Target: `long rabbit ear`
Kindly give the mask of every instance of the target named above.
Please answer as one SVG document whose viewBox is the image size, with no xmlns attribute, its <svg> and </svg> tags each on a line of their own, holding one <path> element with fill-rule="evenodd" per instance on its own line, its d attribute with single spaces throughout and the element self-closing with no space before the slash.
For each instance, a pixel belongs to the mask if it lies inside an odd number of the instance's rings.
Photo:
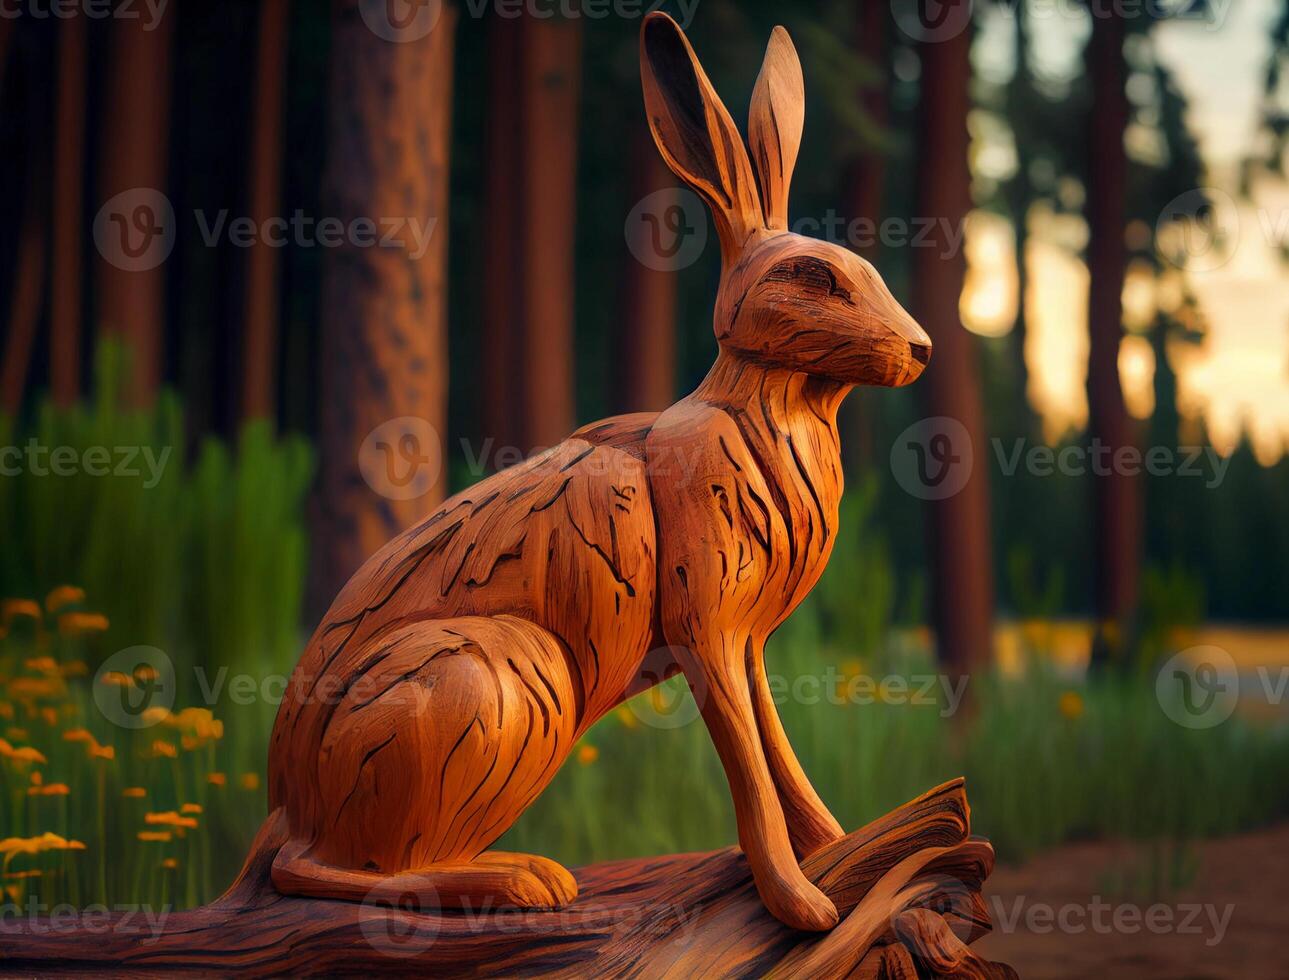
<svg viewBox="0 0 1289 980">
<path fill-rule="evenodd" d="M 751 231 L 763 223 L 760 202 L 743 140 L 679 26 L 667 15 L 656 11 L 645 18 L 641 36 L 641 70 L 646 109 L 653 137 L 667 165 L 705 200 L 713 212 L 726 261 L 734 261 Z"/>
<path fill-rule="evenodd" d="M 799 152 L 804 122 L 804 83 L 800 61 L 787 31 L 781 26 L 773 30 L 752 98 L 749 117 L 749 140 L 758 177 L 766 227 L 785 231 L 788 226 L 788 199 L 791 180 Z"/>
</svg>

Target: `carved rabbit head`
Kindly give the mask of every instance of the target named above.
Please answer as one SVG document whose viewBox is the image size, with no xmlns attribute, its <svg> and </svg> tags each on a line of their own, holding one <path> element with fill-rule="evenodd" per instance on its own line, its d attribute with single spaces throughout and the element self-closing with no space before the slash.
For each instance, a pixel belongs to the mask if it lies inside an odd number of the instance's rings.
<svg viewBox="0 0 1289 980">
<path fill-rule="evenodd" d="M 641 38 L 641 63 L 646 109 L 654 139 L 668 166 L 710 206 L 722 247 L 723 267 L 714 325 L 720 347 L 760 362 L 855 384 L 899 386 L 917 379 L 928 362 L 932 345 L 926 333 L 894 299 L 871 263 L 838 245 L 788 231 L 788 192 L 801 141 L 804 117 L 804 87 L 800 61 L 785 29 L 774 28 L 753 96 L 749 116 L 750 153 L 680 27 L 667 15 L 653 12 L 644 21 Z"/>
</svg>

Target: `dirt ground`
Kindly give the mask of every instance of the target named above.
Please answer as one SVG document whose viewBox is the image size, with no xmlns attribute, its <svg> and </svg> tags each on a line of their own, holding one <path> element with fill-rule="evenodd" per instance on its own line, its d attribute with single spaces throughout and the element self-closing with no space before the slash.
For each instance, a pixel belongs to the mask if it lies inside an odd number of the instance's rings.
<svg viewBox="0 0 1289 980">
<path fill-rule="evenodd" d="M 975 945 L 987 957 L 1012 964 L 1024 979 L 1059 978 L 1206 980 L 1213 978 L 1289 979 L 1289 825 L 1238 837 L 1196 843 L 1183 851 L 1188 870 L 1175 876 L 1179 886 L 1151 896 L 1139 885 L 1145 860 L 1141 848 L 1102 843 L 1081 843 L 1062 847 L 1018 868 L 999 865 L 984 892 L 996 930 Z"/>
</svg>

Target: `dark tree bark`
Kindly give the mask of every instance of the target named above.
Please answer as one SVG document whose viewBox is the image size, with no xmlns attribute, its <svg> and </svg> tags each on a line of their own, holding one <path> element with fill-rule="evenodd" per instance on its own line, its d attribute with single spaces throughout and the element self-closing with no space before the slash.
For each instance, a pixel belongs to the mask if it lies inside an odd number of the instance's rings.
<svg viewBox="0 0 1289 980">
<path fill-rule="evenodd" d="M 889 94 L 885 82 L 888 59 L 888 5 L 874 0 L 861 0 L 857 17 L 855 46 L 864 60 L 878 69 L 881 79 L 878 84 L 861 89 L 857 96 L 865 114 L 876 126 L 885 128 L 889 117 Z M 860 219 L 871 222 L 873 228 L 881 225 L 886 181 L 886 153 L 877 148 L 870 147 L 865 149 L 849 167 L 846 175 L 848 224 Z M 873 460 L 873 425 L 870 416 L 871 400 L 861 388 L 850 395 L 844 404 L 843 414 L 845 462 L 849 471 L 862 472 L 871 467 Z M 875 234 L 871 241 L 849 243 L 857 253 L 872 262 L 878 261 L 878 242 Z"/>
<path fill-rule="evenodd" d="M 60 21 L 55 102 L 52 215 L 52 249 L 51 278 L 56 287 L 51 291 L 50 328 L 51 391 L 56 404 L 66 407 L 74 402 L 80 393 L 82 322 L 82 284 L 84 237 L 83 192 L 85 139 L 87 36 L 87 18 L 81 12 Z"/>
<path fill-rule="evenodd" d="M 172 45 L 176 8 L 172 3 L 153 25 L 144 16 L 114 18 L 103 136 L 100 205 L 120 193 L 141 188 L 163 193 L 167 184 Z M 98 265 L 97 311 L 100 331 L 123 338 L 130 345 L 133 376 L 132 397 L 139 404 L 151 403 L 161 383 L 165 313 L 165 264 L 131 271 L 100 258 Z"/>
<path fill-rule="evenodd" d="M 520 96 L 522 145 L 518 229 L 522 245 L 519 291 L 522 306 L 520 346 L 522 360 L 520 418 L 523 425 L 520 445 L 525 451 L 552 446 L 567 436 L 574 426 L 575 413 L 573 375 L 576 178 L 581 41 L 581 19 L 536 18 L 524 16 L 522 23 Z"/>
<path fill-rule="evenodd" d="M 955 419 L 966 431 L 974 461 L 964 487 L 954 495 L 927 502 L 934 625 L 941 662 L 963 672 L 988 661 L 991 648 L 993 586 L 986 446 L 976 340 L 962 325 L 958 307 L 965 275 L 965 256 L 943 239 L 942 222 L 960 228 L 971 206 L 967 121 L 969 98 L 971 33 L 966 29 L 954 38 L 922 43 L 922 100 L 919 129 L 916 215 L 938 218 L 937 228 L 924 247 L 913 248 L 914 289 L 913 314 L 933 339 L 934 351 L 920 386 L 928 416 Z"/>
<path fill-rule="evenodd" d="M 328 602 L 367 556 L 431 509 L 444 496 L 447 383 L 446 313 L 450 126 L 455 9 L 445 4 L 433 29 L 424 37 L 396 42 L 379 37 L 363 22 L 359 0 L 334 0 L 329 141 L 325 186 L 326 212 L 351 228 L 354 222 L 376 222 L 373 241 L 365 244 L 353 238 L 325 252 L 321 334 L 321 472 L 316 514 L 314 600 Z M 360 466 L 360 451 L 368 434 L 384 423 L 405 416 L 422 420 L 405 457 L 398 433 L 376 452 L 389 452 L 391 467 L 412 467 L 417 496 L 405 498 L 398 483 L 368 485 Z M 374 241 L 390 229 L 389 221 L 398 221 L 398 247 L 380 247 Z M 432 229 L 426 242 L 418 241 L 413 228 Z"/>
<path fill-rule="evenodd" d="M 1124 235 L 1127 164 L 1124 138 L 1129 116 L 1123 55 L 1124 25 L 1122 18 L 1108 7 L 1094 16 L 1085 60 L 1093 91 L 1088 134 L 1089 159 L 1086 216 L 1089 228 L 1087 259 L 1089 274 L 1089 340 L 1088 391 L 1091 437 L 1114 454 L 1136 446 L 1137 434 L 1123 399 L 1118 364 L 1122 335 L 1122 295 L 1127 259 Z M 1093 655 L 1102 660 L 1117 651 L 1131 629 L 1137 608 L 1141 555 L 1142 519 L 1141 483 L 1136 476 L 1116 472 L 1112 465 L 1108 475 L 1092 477 L 1096 523 L 1096 609 L 1102 628 Z"/>
<path fill-rule="evenodd" d="M 523 369 L 520 345 L 520 297 L 516 294 L 521 281 L 522 257 L 521 240 L 514 227 L 520 213 L 519 181 L 524 161 L 521 155 L 521 122 L 519 57 L 522 27 L 516 19 L 493 16 L 488 23 L 488 88 L 486 143 L 486 183 L 482 327 L 480 351 L 482 439 L 492 441 L 494 448 L 518 446 L 521 438 L 518 386 Z"/>
<path fill-rule="evenodd" d="M 674 270 L 653 268 L 638 260 L 635 250 L 628 248 L 624 260 L 621 306 L 621 323 L 615 359 L 615 391 L 616 409 L 624 413 L 664 410 L 676 399 L 676 321 L 677 275 Z M 678 206 L 680 190 L 657 149 L 643 121 L 636 129 L 630 144 L 630 205 L 656 192 L 670 190 L 672 199 Z M 648 226 L 642 222 L 638 228 L 628 228 L 627 234 L 649 235 Z"/>
<path fill-rule="evenodd" d="M 250 216 L 259 228 L 274 214 L 280 203 L 285 78 L 288 52 L 289 0 L 260 0 L 259 43 L 253 99 L 249 190 Z M 279 250 L 258 236 L 247 252 L 243 326 L 242 419 L 274 418 L 276 410 L 276 370 L 279 305 L 278 284 Z"/>
<path fill-rule="evenodd" d="M 48 216 L 49 184 L 47 178 L 48 158 L 45 146 L 37 137 L 27 144 L 24 209 L 14 272 L 10 284 L 8 318 L 3 357 L 0 367 L 0 408 L 12 418 L 20 411 L 26 389 L 34 341 L 41 313 L 48 258 Z M 25 109 L 29 131 L 34 134 L 42 131 L 39 100 L 34 95 L 36 82 L 33 78 L 27 85 L 27 103 Z M 0 82 L 12 37 L 11 21 L 6 21 L 5 26 L 0 26 Z M 30 60 L 24 66 L 30 72 Z"/>
</svg>

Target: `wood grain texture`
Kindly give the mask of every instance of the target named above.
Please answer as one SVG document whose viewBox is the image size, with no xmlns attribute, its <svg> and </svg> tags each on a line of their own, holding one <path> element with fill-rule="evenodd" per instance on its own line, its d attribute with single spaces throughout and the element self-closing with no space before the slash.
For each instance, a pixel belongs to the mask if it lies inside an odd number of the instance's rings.
<svg viewBox="0 0 1289 980">
<path fill-rule="evenodd" d="M 780 724 L 764 672 L 764 643 L 818 581 L 835 541 L 842 480 L 836 418 L 839 403 L 855 384 L 904 385 L 918 377 L 930 355 L 930 340 L 891 296 L 872 266 L 845 249 L 786 232 L 788 186 L 801 140 L 804 93 L 800 63 L 785 30 L 775 30 L 753 98 L 751 140 L 756 166 L 678 25 L 665 15 L 650 15 L 642 30 L 642 74 L 651 130 L 667 164 L 708 201 L 718 220 L 725 263 L 713 321 L 721 353 L 709 376 L 692 394 L 660 413 L 629 415 L 586 426 L 558 445 L 459 494 L 376 553 L 345 586 L 311 639 L 293 675 L 272 736 L 269 765 L 270 803 L 284 811 L 291 836 L 274 861 L 273 882 L 285 894 L 354 899 L 370 894 L 411 893 L 422 908 L 459 908 L 490 900 L 530 908 L 567 906 L 577 892 L 569 873 L 548 859 L 487 850 L 548 784 L 583 732 L 623 700 L 678 670 L 686 676 L 729 779 L 742 847 L 763 903 L 783 924 L 826 931 L 839 921 L 835 905 L 802 871 L 798 862 L 841 836 L 842 830 L 812 787 Z"/>
<path fill-rule="evenodd" d="M 427 976 L 674 977 L 710 976 L 1010 978 L 1015 972 L 973 955 L 969 944 L 990 928 L 979 890 L 994 861 L 989 844 L 971 836 L 963 781 L 954 780 L 821 849 L 802 868 L 844 912 L 836 930 L 823 936 L 788 929 L 768 914 L 759 900 L 745 859 L 737 849 L 616 862 L 579 869 L 580 896 L 565 909 L 540 911 L 478 906 L 467 912 L 424 913 L 409 909 L 406 895 L 377 896 L 362 904 L 283 896 L 269 884 L 270 866 L 289 834 L 281 812 L 266 823 L 238 880 L 220 900 L 202 909 L 170 915 L 158 936 L 118 918 L 89 932 L 73 921 L 52 929 L 48 924 L 5 922 L 0 929 L 0 975 L 80 975 L 107 970 L 116 976 L 222 975 L 257 976 L 410 973 Z"/>
</svg>

